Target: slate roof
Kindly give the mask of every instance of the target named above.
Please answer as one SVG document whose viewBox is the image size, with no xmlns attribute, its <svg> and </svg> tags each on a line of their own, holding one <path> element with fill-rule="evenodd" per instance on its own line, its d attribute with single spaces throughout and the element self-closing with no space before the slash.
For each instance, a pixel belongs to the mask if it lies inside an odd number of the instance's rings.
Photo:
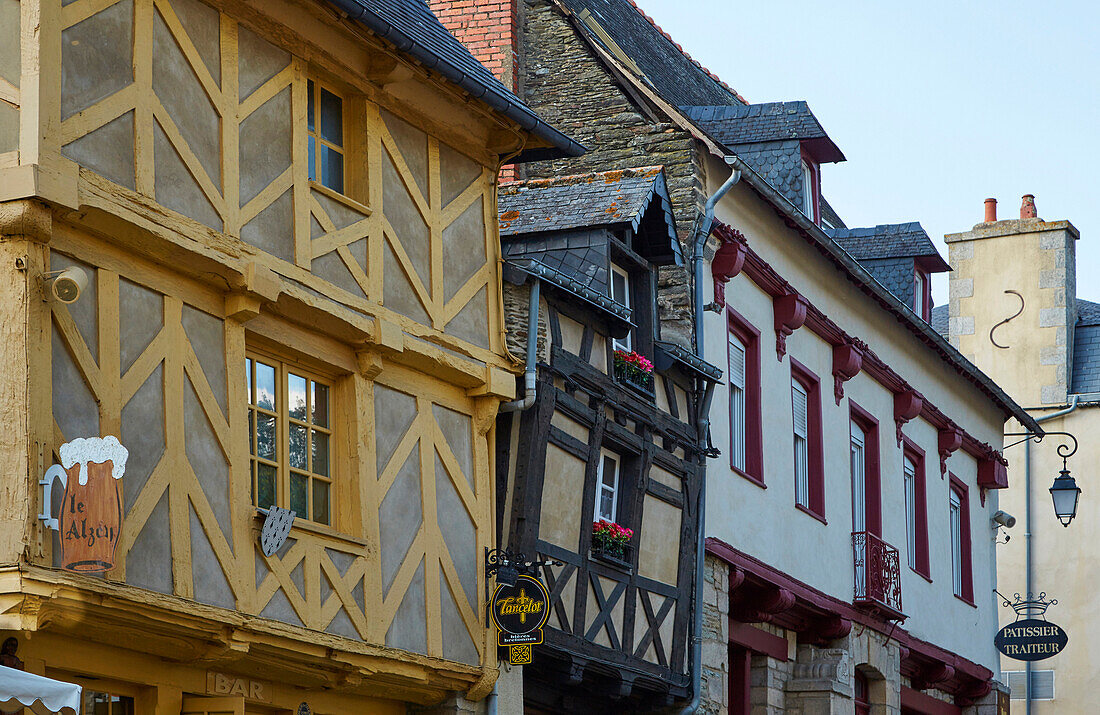
<svg viewBox="0 0 1100 715">
<path fill-rule="evenodd" d="M 930 323 L 934 330 L 946 339 L 949 338 L 949 305 L 944 305 L 934 306 L 931 312 L 931 319 Z"/>
<path fill-rule="evenodd" d="M 598 232 L 574 232 L 570 233 L 542 233 L 512 241 L 501 241 L 505 259 L 514 263 L 524 260 L 534 261 L 600 295 L 609 295 L 609 244 L 606 235 Z"/>
<path fill-rule="evenodd" d="M 1074 349 L 1070 392 L 1076 394 L 1100 393 L 1100 304 L 1077 298 L 1077 308 L 1078 318 L 1074 335 Z"/>
<path fill-rule="evenodd" d="M 659 201 L 666 220 L 670 239 L 678 247 L 671 207 L 662 167 L 656 166 L 557 177 L 504 184 L 499 188 L 500 236 L 628 224 L 636 231 L 644 215 L 654 200 Z"/>
<path fill-rule="evenodd" d="M 631 0 L 557 0 L 577 17 L 580 24 L 590 39 L 602 45 L 615 56 L 619 54 L 585 23 L 581 16 L 587 11 L 603 30 L 641 72 L 644 79 L 663 97 L 674 105 L 741 104 L 745 102 L 736 92 L 694 59 Z"/>
<path fill-rule="evenodd" d="M 822 223 L 828 227 L 837 228 L 847 228 L 845 223 L 823 195 L 819 197 L 819 207 Z"/>
<path fill-rule="evenodd" d="M 424 0 L 326 0 L 333 6 L 416 60 L 427 69 L 438 73 L 474 97 L 550 144 L 553 149 L 532 149 L 513 161 L 529 161 L 582 155 L 585 150 L 582 146 L 545 122 L 509 90 L 486 68 L 471 55 L 464 45 L 448 32 L 431 11 Z"/>
<path fill-rule="evenodd" d="M 721 143 L 736 149 L 738 145 L 788 140 L 797 140 L 807 143 L 810 150 L 819 162 L 826 163 L 845 161 L 844 155 L 829 137 L 804 100 L 784 102 L 774 102 L 734 106 L 680 106 L 685 115 Z"/>
<path fill-rule="evenodd" d="M 826 229 L 826 233 L 838 244 L 855 259 L 860 261 L 878 259 L 907 257 L 931 259 L 926 267 L 933 272 L 949 271 L 950 267 L 945 261 L 919 222 L 909 222 L 901 224 L 881 224 L 873 227 Z"/>
</svg>

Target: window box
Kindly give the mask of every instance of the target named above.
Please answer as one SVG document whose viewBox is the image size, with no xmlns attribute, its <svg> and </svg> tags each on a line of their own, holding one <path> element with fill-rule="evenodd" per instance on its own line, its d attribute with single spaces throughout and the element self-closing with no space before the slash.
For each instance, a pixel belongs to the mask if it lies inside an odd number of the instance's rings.
<svg viewBox="0 0 1100 715">
<path fill-rule="evenodd" d="M 629 544 L 616 546 L 606 543 L 598 543 L 594 541 L 590 550 L 590 557 L 594 560 L 599 561 L 620 569 L 630 572 L 633 567 L 633 546 Z"/>
<path fill-rule="evenodd" d="M 623 350 L 616 350 L 614 354 L 613 369 L 615 377 L 617 381 L 650 397 L 654 396 L 654 390 L 653 365 L 647 358 L 635 352 L 630 352 Z"/>
</svg>

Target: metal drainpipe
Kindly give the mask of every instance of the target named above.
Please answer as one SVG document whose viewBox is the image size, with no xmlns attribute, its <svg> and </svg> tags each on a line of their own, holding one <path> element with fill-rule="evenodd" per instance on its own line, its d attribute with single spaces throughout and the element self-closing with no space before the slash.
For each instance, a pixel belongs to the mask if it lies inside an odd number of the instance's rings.
<svg viewBox="0 0 1100 715">
<path fill-rule="evenodd" d="M 1026 598 L 1030 599 L 1033 592 L 1033 568 L 1032 555 L 1033 551 L 1032 532 L 1032 487 L 1031 464 L 1031 442 L 1029 438 L 1025 443 L 1025 587 Z M 1032 696 L 1031 689 L 1033 662 L 1028 660 L 1025 664 L 1025 715 L 1032 715 Z M 1035 418 L 1037 424 L 1070 414 L 1078 408 L 1080 395 L 1074 394 L 1068 408 L 1050 414 Z"/>
<path fill-rule="evenodd" d="M 537 348 L 539 309 L 540 279 L 532 275 L 532 286 L 530 290 L 525 377 L 525 390 L 523 398 L 500 404 L 500 412 L 507 412 L 524 411 L 533 405 L 536 395 L 537 361 Z"/>
<path fill-rule="evenodd" d="M 697 390 L 699 411 L 697 416 L 698 434 L 698 451 L 703 470 L 700 486 L 698 516 L 699 522 L 696 555 L 694 596 L 696 606 L 693 614 L 692 649 L 693 700 L 681 710 L 682 715 L 689 715 L 698 711 L 701 701 L 702 649 L 702 597 L 704 586 L 705 544 L 706 466 L 706 458 L 703 454 L 709 429 L 709 411 L 713 393 L 714 384 L 709 382 L 707 387 Z M 704 208 L 704 215 L 694 237 L 693 270 L 693 300 L 695 353 L 701 360 L 704 356 L 704 338 L 702 294 L 703 278 L 703 254 L 713 221 L 714 209 L 718 202 L 741 178 L 738 159 L 732 155 L 724 159 L 732 168 L 730 177 L 707 201 Z"/>
</svg>

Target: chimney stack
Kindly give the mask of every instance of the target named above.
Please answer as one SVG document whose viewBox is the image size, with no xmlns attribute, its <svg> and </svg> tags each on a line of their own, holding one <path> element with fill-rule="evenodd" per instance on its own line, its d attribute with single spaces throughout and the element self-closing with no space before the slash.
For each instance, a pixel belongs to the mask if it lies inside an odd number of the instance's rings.
<svg viewBox="0 0 1100 715">
<path fill-rule="evenodd" d="M 1037 213 L 1033 194 L 1027 194 L 1022 197 L 1022 201 L 1020 209 L 1020 219 L 1037 218 Z"/>
<path fill-rule="evenodd" d="M 995 222 L 997 221 L 997 199 L 993 198 L 987 198 L 984 203 L 985 205 L 985 214 L 984 221 L 988 223 Z"/>
</svg>

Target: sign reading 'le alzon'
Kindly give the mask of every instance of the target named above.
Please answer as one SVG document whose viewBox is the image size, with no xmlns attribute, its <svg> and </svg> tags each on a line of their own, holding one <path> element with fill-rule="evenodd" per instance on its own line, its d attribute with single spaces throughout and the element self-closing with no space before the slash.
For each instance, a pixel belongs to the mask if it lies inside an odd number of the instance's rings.
<svg viewBox="0 0 1100 715">
<path fill-rule="evenodd" d="M 1056 655 L 1062 651 L 1068 642 L 1068 636 L 1062 628 L 1048 621 L 1037 619 L 1024 619 L 1005 626 L 996 635 L 994 643 L 998 650 L 1007 657 L 1024 661 L 1033 661 L 1042 660 Z"/>
<path fill-rule="evenodd" d="M 514 585 L 500 585 L 495 592 L 491 610 L 492 618 L 498 629 L 498 646 L 509 646 L 521 644 L 537 645 L 543 642 L 542 628 L 548 620 L 550 600 L 549 593 L 540 580 L 527 575 L 519 575 Z"/>
</svg>

